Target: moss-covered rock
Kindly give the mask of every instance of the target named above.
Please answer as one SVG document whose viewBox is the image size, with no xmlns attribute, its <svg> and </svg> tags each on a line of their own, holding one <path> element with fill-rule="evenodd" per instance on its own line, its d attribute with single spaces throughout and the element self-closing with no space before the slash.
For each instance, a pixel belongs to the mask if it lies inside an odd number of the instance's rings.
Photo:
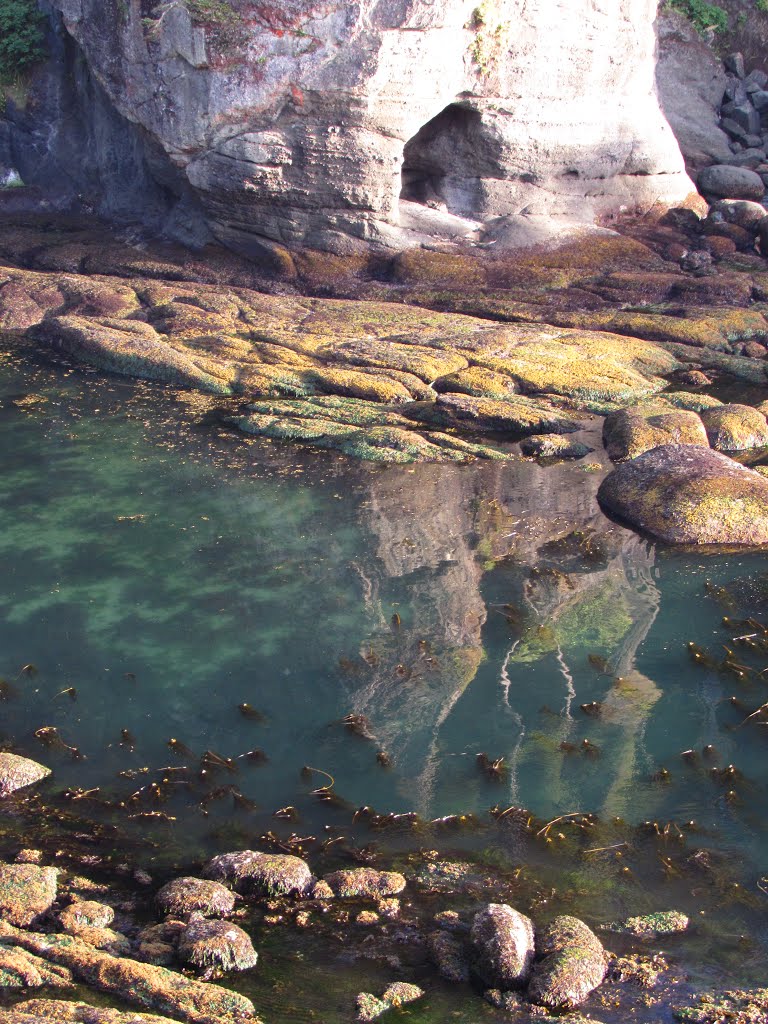
<svg viewBox="0 0 768 1024">
<path fill-rule="evenodd" d="M 215 856 L 206 866 L 204 872 L 207 878 L 231 885 L 236 891 L 247 894 L 271 896 L 308 893 L 314 880 L 307 863 L 301 859 L 290 855 L 270 854 L 245 850 Z"/>
<path fill-rule="evenodd" d="M 728 404 L 702 411 L 701 416 L 711 447 L 720 452 L 739 451 L 768 446 L 768 422 L 762 412 L 752 407 L 738 404 Z"/>
<path fill-rule="evenodd" d="M 520 445 L 522 453 L 527 457 L 556 458 L 566 460 L 573 460 L 580 459 L 593 452 L 593 448 L 581 442 L 556 434 L 543 434 L 530 437 L 523 440 Z"/>
<path fill-rule="evenodd" d="M 480 433 L 504 433 L 517 436 L 547 433 L 569 433 L 580 429 L 581 424 L 574 418 L 567 416 L 546 402 L 515 395 L 506 400 L 479 398 L 464 395 L 446 394 L 438 397 L 434 407 L 409 406 L 404 411 L 406 415 L 439 425 L 453 427 Z"/>
<path fill-rule="evenodd" d="M 0 864 L 0 915 L 4 921 L 23 927 L 36 923 L 52 906 L 57 896 L 57 886 L 58 870 L 52 867 L 41 867 L 31 864 Z"/>
<path fill-rule="evenodd" d="M 603 428 L 603 441 L 609 456 L 615 462 L 621 462 L 635 458 L 643 453 L 661 445 L 673 443 L 709 447 L 707 433 L 701 419 L 696 413 L 683 410 L 675 410 L 656 412 L 653 406 L 645 409 L 641 406 L 618 411 L 606 417 Z"/>
<path fill-rule="evenodd" d="M 7 752 L 0 752 L 0 797 L 6 796 L 18 790 L 34 784 L 51 775 L 50 769 L 30 759 Z"/>
<path fill-rule="evenodd" d="M 328 884 L 336 896 L 345 898 L 366 897 L 378 898 L 395 895 L 403 890 L 407 884 L 404 876 L 398 872 L 379 871 L 372 868 L 363 868 L 336 871 L 324 877 L 324 881 Z"/>
<path fill-rule="evenodd" d="M 84 926 L 98 928 L 108 927 L 114 921 L 114 909 L 109 905 L 89 900 L 82 900 L 73 903 L 59 913 L 59 921 L 65 931 Z"/>
<path fill-rule="evenodd" d="M 55 988 L 67 988 L 72 986 L 72 974 L 66 968 L 49 964 L 41 958 L 20 949 L 0 946 L 0 989 L 37 988 L 45 986 Z M 3 1016 L 0 1011 L 0 1021 Z"/>
<path fill-rule="evenodd" d="M 508 905 L 491 903 L 475 915 L 470 934 L 470 963 L 472 971 L 486 986 L 503 990 L 518 988 L 526 983 L 531 971 L 534 954 L 534 929 L 531 920 Z"/>
<path fill-rule="evenodd" d="M 155 898 L 156 905 L 162 914 L 178 917 L 200 910 L 205 916 L 226 916 L 234 910 L 235 898 L 231 890 L 219 882 L 186 876 L 171 881 L 159 890 Z"/>
<path fill-rule="evenodd" d="M 178 954 L 182 962 L 189 964 L 203 971 L 242 971 L 256 966 L 258 956 L 247 933 L 237 926 L 229 922 L 205 919 L 199 912 L 195 912 L 186 928 L 181 934 L 178 945 Z"/>
<path fill-rule="evenodd" d="M 13 1011 L 5 1011 L 2 1024 L 172 1024 L 169 1017 L 123 1011 L 105 1007 L 96 1007 L 80 1002 L 45 999 L 32 999 L 15 1005 Z"/>
<path fill-rule="evenodd" d="M 473 365 L 442 377 L 434 381 L 434 389 L 439 393 L 453 392 L 478 397 L 485 397 L 505 399 L 517 391 L 516 381 L 508 374 L 504 374 L 481 366 Z"/>
<path fill-rule="evenodd" d="M 768 544 L 768 480 L 721 454 L 702 447 L 673 444 L 661 446 L 617 467 L 603 481 L 598 492 L 598 500 L 603 507 L 642 531 L 669 543 L 684 544 Z"/>
<path fill-rule="evenodd" d="M 537 956 L 527 993 L 530 1000 L 551 1010 L 561 1010 L 570 1009 L 578 1005 L 604 980 L 607 965 L 603 947 L 596 935 L 579 919 L 567 916 L 557 918 L 537 934 L 536 948 Z"/>
<path fill-rule="evenodd" d="M 439 975 L 449 981 L 458 983 L 467 982 L 470 974 L 469 961 L 463 943 L 445 931 L 437 930 L 430 933 L 427 938 L 427 948 L 430 959 L 437 968 Z"/>
<path fill-rule="evenodd" d="M 606 930 L 642 937 L 652 937 L 683 932 L 689 927 L 689 918 L 680 911 L 662 911 L 649 914 L 631 917 L 621 922 L 608 925 Z"/>
<path fill-rule="evenodd" d="M 768 1019 L 768 988 L 748 990 L 732 990 L 705 994 L 698 997 L 695 1003 L 687 1006 L 678 1006 L 673 1009 L 674 1017 L 685 1024 L 721 1024 L 726 1021 L 730 1024 L 761 1024 Z"/>
</svg>

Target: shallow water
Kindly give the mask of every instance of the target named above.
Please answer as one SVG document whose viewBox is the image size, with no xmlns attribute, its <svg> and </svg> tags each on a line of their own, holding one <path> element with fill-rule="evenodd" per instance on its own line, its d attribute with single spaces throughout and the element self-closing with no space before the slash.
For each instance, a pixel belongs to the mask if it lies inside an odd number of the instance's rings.
<svg viewBox="0 0 768 1024">
<path fill-rule="evenodd" d="M 701 916 L 695 955 L 703 971 L 759 972 L 765 949 L 768 900 L 759 886 L 768 869 L 765 762 L 768 728 L 745 717 L 766 700 L 766 682 L 693 663 L 685 648 L 693 640 L 720 661 L 738 630 L 723 628 L 722 616 L 768 618 L 768 560 L 763 553 L 696 554 L 664 551 L 603 518 L 593 498 L 602 475 L 587 464 L 379 467 L 237 437 L 200 422 L 192 401 L 154 388 L 6 356 L 0 366 L 0 555 L 4 569 L 0 605 L 0 671 L 17 692 L 1 705 L 5 746 L 48 763 L 55 771 L 45 797 L 86 818 L 115 822 L 142 847 L 138 858 L 160 870 L 254 842 L 263 831 L 370 838 L 365 819 L 352 826 L 353 809 L 367 804 L 380 813 L 415 811 L 427 820 L 458 813 L 477 815 L 479 828 L 453 831 L 442 824 L 375 835 L 402 854 L 421 847 L 473 850 L 506 869 L 533 855 L 487 815 L 490 807 L 522 806 L 543 822 L 572 812 L 593 812 L 605 824 L 594 843 L 582 842 L 567 819 L 538 839 L 537 886 L 545 879 L 591 920 L 676 906 Z M 212 771 L 210 783 L 166 788 L 175 795 L 157 806 L 143 787 L 158 776 L 140 770 L 192 764 L 206 748 L 235 761 L 238 772 Z M 165 823 L 100 808 L 95 800 L 55 797 L 69 786 L 112 801 L 139 792 L 128 811 L 170 815 Z M 702 846 L 725 856 L 715 873 L 697 875 L 686 859 Z M 86 757 L 43 747 L 33 733 L 52 725 Z M 504 759 L 500 779 L 489 778 L 476 765 L 478 752 Z M 372 739 L 356 735 L 340 722 L 349 713 L 367 716 Z M 235 785 L 258 809 L 234 808 L 230 791 L 207 799 L 212 790 Z M 739 660 L 759 671 L 768 664 L 768 653 L 736 648 Z M 331 807 L 311 792 L 329 783 L 346 803 Z M 166 744 L 173 736 L 191 748 L 196 758 L 174 756 Z M 246 701 L 264 715 L 264 721 L 246 720 L 236 707 Z M 543 841 L 560 833 L 568 853 L 559 858 Z M 269 757 L 262 765 L 237 756 L 256 747 Z M 272 817 L 275 809 L 297 807 L 298 821 Z M 630 880 L 619 877 L 618 856 L 633 868 Z M 594 700 L 604 705 L 596 718 L 580 709 Z M 120 742 L 122 728 L 136 736 L 135 750 Z M 709 743 L 718 749 L 711 761 L 698 753 Z M 387 751 L 392 767 L 378 765 L 376 751 Z M 732 761 L 739 776 L 716 776 Z M 647 842 L 632 827 L 648 820 Z M 688 747 L 697 752 L 693 764 L 679 757 Z"/>
</svg>

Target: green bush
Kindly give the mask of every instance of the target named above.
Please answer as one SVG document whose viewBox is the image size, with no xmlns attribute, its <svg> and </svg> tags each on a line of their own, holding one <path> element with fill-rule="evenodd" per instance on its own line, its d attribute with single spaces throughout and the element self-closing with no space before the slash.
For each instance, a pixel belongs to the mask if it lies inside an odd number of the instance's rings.
<svg viewBox="0 0 768 1024">
<path fill-rule="evenodd" d="M 728 13 L 718 5 L 708 3 L 703 0 L 668 0 L 667 6 L 684 14 L 701 34 L 710 29 L 717 33 L 726 32 L 729 26 Z"/>
<path fill-rule="evenodd" d="M 33 0 L 0 0 L 0 79 L 12 79 L 44 56 L 43 44 L 42 15 Z"/>
</svg>

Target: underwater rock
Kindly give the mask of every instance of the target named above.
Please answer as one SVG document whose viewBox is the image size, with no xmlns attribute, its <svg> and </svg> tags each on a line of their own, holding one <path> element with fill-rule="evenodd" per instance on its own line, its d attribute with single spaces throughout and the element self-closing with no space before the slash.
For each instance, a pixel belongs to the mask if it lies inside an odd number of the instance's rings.
<svg viewBox="0 0 768 1024">
<path fill-rule="evenodd" d="M 53 905 L 57 895 L 58 870 L 52 867 L 41 867 L 30 864 L 0 864 L 0 917 L 11 924 L 24 927 L 34 923 Z"/>
<path fill-rule="evenodd" d="M 689 918 L 684 914 L 678 911 L 664 911 L 644 915 L 631 917 L 622 922 L 607 925 L 605 930 L 643 937 L 652 937 L 685 931 L 689 925 Z"/>
<path fill-rule="evenodd" d="M 660 411 L 651 406 L 646 410 L 641 407 L 621 410 L 606 416 L 603 427 L 603 441 L 609 456 L 614 463 L 633 459 L 645 452 L 664 444 L 675 444 L 709 446 L 707 434 L 701 419 L 696 413 L 683 410 Z"/>
<path fill-rule="evenodd" d="M 475 915 L 470 934 L 472 971 L 490 988 L 505 990 L 520 987 L 526 983 L 531 971 L 535 948 L 533 924 L 531 920 L 506 904 L 489 904 Z"/>
<path fill-rule="evenodd" d="M 403 890 L 406 885 L 406 878 L 398 872 L 379 871 L 371 868 L 362 868 L 337 871 L 325 876 L 323 880 L 328 884 L 336 896 L 347 898 L 360 897 L 372 897 L 376 898 L 395 895 Z"/>
<path fill-rule="evenodd" d="M 187 927 L 180 937 L 178 947 L 178 954 L 181 960 L 197 968 L 206 970 L 217 969 L 224 971 L 242 971 L 253 967 L 257 964 L 258 957 L 251 940 L 245 931 L 229 922 L 205 919 L 199 912 L 194 912 Z"/>
<path fill-rule="evenodd" d="M 213 1021 L 225 1023 L 240 1018 L 255 1021 L 255 1011 L 252 1002 L 241 994 L 206 983 L 190 979 L 164 968 L 125 958 L 118 958 L 96 949 L 79 939 L 71 936 L 25 932 L 4 924 L 0 928 L 0 936 L 4 944 L 16 946 L 42 957 L 48 962 L 68 968 L 77 980 L 134 1004 L 196 1024 L 209 1024 Z"/>
<path fill-rule="evenodd" d="M 606 972 L 606 959 L 602 944 L 588 926 L 578 919 L 562 915 L 538 933 L 536 943 L 537 961 L 534 965 L 527 994 L 530 1000 L 551 1010 L 561 1010 L 573 1008 L 581 1003 L 592 990 L 602 983 Z"/>
<path fill-rule="evenodd" d="M 51 770 L 30 759 L 7 752 L 0 752 L 0 797 L 9 795 L 17 790 L 33 784 L 51 775 Z"/>
<path fill-rule="evenodd" d="M 423 997 L 425 993 L 422 989 L 415 985 L 403 982 L 396 982 L 389 985 L 380 998 L 370 993 L 362 992 L 356 997 L 357 1020 L 368 1022 L 375 1020 L 389 1009 L 402 1006 L 415 1001 Z"/>
<path fill-rule="evenodd" d="M 753 407 L 737 404 L 729 404 L 701 411 L 701 416 L 711 447 L 722 452 L 739 451 L 768 446 L 768 423 L 764 414 Z"/>
<path fill-rule="evenodd" d="M 279 854 L 268 854 L 246 850 L 217 855 L 205 866 L 204 875 L 216 881 L 231 884 L 235 891 L 248 895 L 276 896 L 294 894 L 305 895 L 312 886 L 314 879 L 306 862 L 295 856 Z"/>
<path fill-rule="evenodd" d="M 364 992 L 360 992 L 356 999 L 356 1019 L 363 1022 L 369 1022 L 375 1020 L 390 1009 L 389 1004 L 370 993 Z"/>
<path fill-rule="evenodd" d="M 459 983 L 469 981 L 470 972 L 468 958 L 463 943 L 445 931 L 437 930 L 427 936 L 427 947 L 430 959 L 435 965 L 441 977 L 449 981 Z"/>
<path fill-rule="evenodd" d="M 634 527 L 668 543 L 679 544 L 723 544 L 752 545 L 768 543 L 768 480 L 719 453 L 703 447 L 675 444 L 661 446 L 620 465 L 605 478 L 598 491 L 598 500 L 603 508 L 619 516 Z"/>
<path fill-rule="evenodd" d="M 736 1024 L 760 1024 L 768 1018 L 768 988 L 761 989 L 720 991 L 699 996 L 695 1004 L 683 1007 L 675 1007 L 673 1011 L 674 1017 L 685 1024 L 721 1024 L 724 1020 Z"/>
<path fill-rule="evenodd" d="M 155 901 L 160 912 L 166 915 L 179 916 L 200 910 L 206 917 L 227 916 L 234 909 L 235 897 L 230 889 L 218 882 L 187 876 L 170 881 L 156 893 Z"/>
</svg>

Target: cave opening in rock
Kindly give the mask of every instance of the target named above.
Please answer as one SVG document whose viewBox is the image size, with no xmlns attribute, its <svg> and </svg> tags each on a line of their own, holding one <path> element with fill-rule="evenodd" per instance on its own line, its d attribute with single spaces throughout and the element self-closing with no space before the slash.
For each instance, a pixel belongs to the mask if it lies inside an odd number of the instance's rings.
<svg viewBox="0 0 768 1024">
<path fill-rule="evenodd" d="M 400 199 L 465 217 L 475 217 L 478 211 L 481 154 L 483 150 L 481 114 L 473 108 L 454 103 L 448 106 L 424 125 L 405 145 L 401 175 Z"/>
</svg>

